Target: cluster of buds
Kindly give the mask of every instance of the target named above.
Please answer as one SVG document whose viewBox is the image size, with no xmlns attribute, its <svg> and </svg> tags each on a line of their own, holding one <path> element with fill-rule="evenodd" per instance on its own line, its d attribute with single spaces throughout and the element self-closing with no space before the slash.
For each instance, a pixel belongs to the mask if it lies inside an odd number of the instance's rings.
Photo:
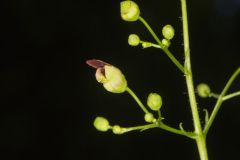
<svg viewBox="0 0 240 160">
<path fill-rule="evenodd" d="M 124 134 L 122 133 L 126 132 L 126 128 L 123 128 L 118 125 L 111 126 L 109 123 L 109 122 L 106 118 L 98 116 L 99 117 L 96 117 L 93 124 L 95 128 L 99 131 L 104 132 L 108 131 L 110 128 L 114 134 Z"/>
<path fill-rule="evenodd" d="M 162 29 L 162 34 L 164 38 L 163 40 L 162 38 L 162 44 L 167 47 L 169 47 L 171 43 L 170 40 L 174 37 L 175 33 L 175 31 L 173 27 L 174 26 L 167 24 L 169 25 L 165 25 Z"/>
<path fill-rule="evenodd" d="M 112 93 L 122 93 L 126 91 L 129 92 L 127 84 L 125 77 L 120 70 L 116 67 L 110 64 L 100 60 L 92 59 L 85 62 L 96 70 L 95 75 L 97 82 L 101 83 L 106 90 Z M 120 3 L 121 18 L 126 21 L 131 22 L 137 21 L 140 17 L 140 11 L 138 6 L 135 2 L 130 0 L 127 0 Z M 96 129 L 100 131 L 105 132 L 111 129 L 114 134 L 120 134 L 125 133 L 128 129 L 118 126 L 120 125 L 115 125 L 111 126 L 106 118 L 98 116 L 95 119 L 93 124 Z M 160 95 L 156 93 L 150 93 L 147 99 L 147 105 L 151 111 L 160 111 L 162 104 L 162 99 Z M 160 47 L 152 43 L 148 42 L 141 41 L 138 35 L 134 34 L 129 34 L 128 41 L 129 45 L 133 46 L 137 46 L 142 43 L 143 48 L 152 47 Z M 164 38 L 162 41 L 162 45 L 169 46 L 170 44 L 170 39 L 172 39 L 174 35 L 174 30 L 171 25 L 167 25 L 163 27 L 162 31 Z M 145 116 L 144 114 L 144 120 L 149 123 L 155 123 L 157 120 L 152 113 L 148 112 L 144 107 Z"/>
<path fill-rule="evenodd" d="M 138 20 L 140 16 L 140 10 L 138 6 L 134 1 L 128 0 L 120 3 L 120 7 L 121 17 L 124 21 L 133 22 Z M 175 33 L 175 31 L 174 29 L 170 24 L 166 25 L 162 28 L 162 34 L 164 38 L 162 40 L 162 45 L 166 46 L 164 47 L 169 47 L 171 43 L 170 40 L 174 37 Z M 141 43 L 142 43 L 143 48 L 154 47 L 156 47 L 157 46 L 149 42 L 140 41 L 140 38 L 135 34 L 130 34 L 128 40 L 129 45 L 134 46 L 138 46 L 140 42 Z M 158 48 L 160 48 L 159 46 Z"/>
</svg>

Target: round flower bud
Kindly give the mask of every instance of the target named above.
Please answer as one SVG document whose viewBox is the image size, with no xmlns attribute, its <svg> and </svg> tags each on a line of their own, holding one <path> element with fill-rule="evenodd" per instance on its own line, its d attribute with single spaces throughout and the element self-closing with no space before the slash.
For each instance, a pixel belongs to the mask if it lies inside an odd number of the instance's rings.
<svg viewBox="0 0 240 160">
<path fill-rule="evenodd" d="M 164 37 L 165 38 L 169 40 L 173 38 L 175 34 L 175 32 L 174 28 L 170 25 L 165 25 L 162 30 L 162 33 Z"/>
<path fill-rule="evenodd" d="M 138 6 L 134 1 L 128 0 L 127 1 L 123 1 L 120 3 L 120 7 L 121 17 L 123 20 L 132 22 L 138 20 L 140 13 L 139 7 Z"/>
<path fill-rule="evenodd" d="M 197 88 L 197 92 L 200 97 L 205 98 L 210 96 L 211 92 L 210 88 L 207 84 L 203 83 L 202 83 L 198 85 Z"/>
<path fill-rule="evenodd" d="M 107 119 L 103 117 L 96 117 L 93 124 L 94 124 L 94 127 L 98 130 L 103 132 L 107 131 L 110 127 L 109 123 Z"/>
<path fill-rule="evenodd" d="M 112 128 L 113 133 L 116 134 L 121 134 L 122 132 L 122 128 L 118 125 L 114 125 Z"/>
<path fill-rule="evenodd" d="M 157 120 L 155 119 L 152 113 L 146 113 L 144 117 L 145 121 L 151 123 Z"/>
<path fill-rule="evenodd" d="M 147 99 L 147 104 L 149 107 L 151 109 L 155 111 L 157 111 L 161 108 L 162 104 L 162 99 L 160 95 L 156 93 L 150 93 Z"/>
<path fill-rule="evenodd" d="M 165 39 L 163 39 L 162 42 L 163 45 L 167 47 L 169 47 L 171 43 L 169 40 Z"/>
<path fill-rule="evenodd" d="M 131 46 L 138 46 L 140 42 L 140 39 L 138 35 L 134 34 L 130 34 L 128 38 L 128 44 Z"/>
</svg>

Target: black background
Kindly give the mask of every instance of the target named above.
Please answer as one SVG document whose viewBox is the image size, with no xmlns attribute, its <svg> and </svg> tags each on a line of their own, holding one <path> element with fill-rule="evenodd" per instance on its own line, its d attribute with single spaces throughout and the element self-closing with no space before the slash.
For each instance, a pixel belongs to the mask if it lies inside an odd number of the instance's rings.
<svg viewBox="0 0 240 160">
<path fill-rule="evenodd" d="M 129 85 L 145 103 L 147 95 L 151 92 L 158 92 L 163 96 L 163 104 L 162 112 L 166 123 L 176 128 L 181 121 L 185 129 L 192 130 L 192 120 L 186 92 L 184 77 L 161 50 L 151 48 L 131 47 L 127 45 L 127 38 L 130 33 L 137 33 L 142 40 L 154 41 L 140 22 L 127 23 L 121 20 L 119 13 L 119 0 L 88 1 L 72 0 L 6 0 L 1 2 L 0 17 L 1 21 L 0 76 L 1 85 L 0 90 L 0 156 L 1 160 L 35 159 L 64 159 L 68 160 L 91 159 L 168 159 L 173 160 L 177 158 L 193 160 L 198 159 L 198 154 L 195 141 L 157 129 L 149 130 L 141 133 L 137 131 L 118 136 L 110 132 L 104 133 L 96 131 L 91 124 L 95 116 L 100 115 L 108 118 L 111 124 L 119 124 L 123 126 L 132 126 L 144 124 L 142 111 L 128 94 L 113 94 L 105 91 L 101 85 L 97 83 L 94 76 L 95 71 L 85 64 L 86 59 L 98 58 L 119 67 L 127 78 Z M 196 0 L 188 2 L 188 6 L 190 37 L 193 70 L 195 83 L 205 82 L 209 84 L 214 92 L 219 93 L 232 73 L 240 64 L 239 46 L 240 26 L 240 0 Z M 219 114 L 208 135 L 208 148 L 210 160 L 239 159 L 240 133 L 239 127 L 240 99 L 236 98 L 223 104 Z M 151 25 L 156 32 L 161 38 L 161 28 L 166 24 L 171 24 L 175 27 L 176 35 L 172 42 L 171 50 L 182 63 L 183 54 L 180 1 L 152 0 L 142 1 L 138 0 L 142 15 Z M 212 111 L 215 99 L 198 99 L 200 115 L 204 117 L 203 107 Z M 231 88 L 232 92 L 240 89 L 239 77 Z"/>
</svg>

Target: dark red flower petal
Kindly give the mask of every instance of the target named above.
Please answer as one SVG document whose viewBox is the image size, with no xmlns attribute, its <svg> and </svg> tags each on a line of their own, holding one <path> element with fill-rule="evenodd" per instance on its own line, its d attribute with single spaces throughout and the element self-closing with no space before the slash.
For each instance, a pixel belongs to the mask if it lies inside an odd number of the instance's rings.
<svg viewBox="0 0 240 160">
<path fill-rule="evenodd" d="M 105 64 L 106 65 L 111 65 L 103 61 L 95 59 L 90 59 L 92 60 L 87 60 L 86 63 L 90 66 L 97 69 L 98 68 L 103 68 Z"/>
</svg>

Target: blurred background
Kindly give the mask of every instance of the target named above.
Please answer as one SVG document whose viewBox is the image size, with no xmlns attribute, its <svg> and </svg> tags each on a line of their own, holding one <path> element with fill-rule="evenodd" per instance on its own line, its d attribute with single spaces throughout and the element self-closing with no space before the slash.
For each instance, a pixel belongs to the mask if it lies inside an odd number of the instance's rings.
<svg viewBox="0 0 240 160">
<path fill-rule="evenodd" d="M 121 135 L 113 135 L 110 131 L 106 133 L 99 132 L 93 127 L 92 122 L 96 116 L 104 116 L 113 124 L 118 124 L 122 126 L 134 126 L 144 124 L 143 113 L 132 98 L 127 93 L 121 94 L 113 94 L 105 91 L 101 85 L 97 83 L 94 76 L 95 70 L 85 64 L 85 60 L 94 58 L 103 60 L 120 68 L 127 78 L 129 85 L 145 104 L 147 96 L 151 92 L 160 93 L 163 99 L 162 113 L 166 123 L 176 128 L 181 121 L 186 130 L 192 130 L 192 121 L 185 84 L 184 77 L 161 50 L 152 48 L 130 47 L 127 43 L 128 35 L 132 33 L 138 34 L 142 40 L 154 42 L 151 36 L 140 22 L 129 23 L 121 20 L 119 12 L 119 6 L 120 0 L 89 1 L 71 0 L 3 0 L 0 6 L 1 27 L 0 60 L 0 160 L 16 160 L 23 159 L 27 160 L 54 159 L 74 160 L 85 159 L 89 160 L 102 159 L 140 159 L 177 159 L 194 160 L 199 159 L 196 145 L 192 140 L 157 129 L 148 130 L 141 133 L 137 131 Z M 188 2 L 188 9 L 192 64 L 195 84 L 202 82 L 208 83 L 213 91 L 217 93 L 221 92 L 229 77 L 240 64 L 240 47 L 239 43 L 240 29 L 240 0 L 196 0 Z M 240 118 L 240 98 L 236 98 L 224 103 L 214 124 L 210 130 L 207 141 L 210 159 L 220 160 L 233 159 L 240 159 L 239 151 L 240 147 Z M 176 58 L 183 62 L 182 30 L 180 1 L 154 0 L 143 1 L 136 0 L 141 10 L 141 14 L 151 25 L 158 35 L 162 37 L 161 30 L 164 25 L 170 24 L 175 27 L 176 34 L 170 49 L 174 54 Z M 212 112 L 216 99 L 202 99 L 198 97 L 199 113 L 204 120 L 204 108 Z M 229 91 L 234 92 L 240 89 L 240 76 Z"/>
</svg>

